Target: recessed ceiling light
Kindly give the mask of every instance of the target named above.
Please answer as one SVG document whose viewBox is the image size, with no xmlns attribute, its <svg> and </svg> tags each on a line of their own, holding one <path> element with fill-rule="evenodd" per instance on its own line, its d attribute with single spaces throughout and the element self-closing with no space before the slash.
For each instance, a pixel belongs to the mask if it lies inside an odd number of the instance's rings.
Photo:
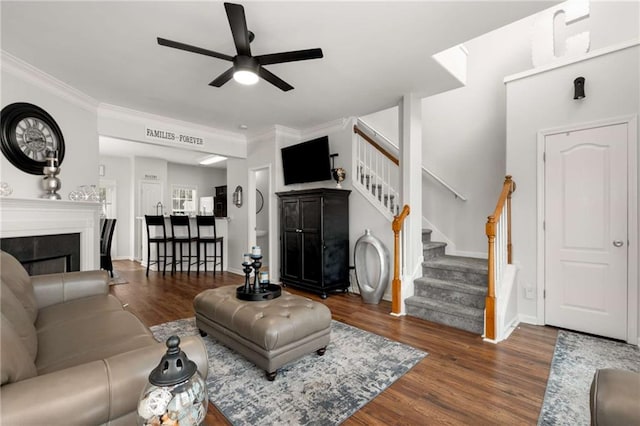
<svg viewBox="0 0 640 426">
<path fill-rule="evenodd" d="M 209 165 L 223 161 L 227 159 L 226 157 L 217 155 L 213 155 L 213 156 L 208 157 L 200 161 L 199 164 L 204 165 Z"/>
<path fill-rule="evenodd" d="M 241 130 L 247 130 L 248 128 L 249 127 L 245 124 L 240 124 L 239 127 Z"/>
</svg>

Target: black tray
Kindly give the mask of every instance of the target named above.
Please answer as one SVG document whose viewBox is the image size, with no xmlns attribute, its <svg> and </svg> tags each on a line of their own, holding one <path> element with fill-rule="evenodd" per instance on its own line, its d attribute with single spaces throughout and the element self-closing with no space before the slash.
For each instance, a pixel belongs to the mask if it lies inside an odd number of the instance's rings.
<svg viewBox="0 0 640 426">
<path fill-rule="evenodd" d="M 261 301 L 274 299 L 281 296 L 281 286 L 274 284 L 267 284 L 267 287 L 262 287 L 260 292 L 256 293 L 252 290 L 249 292 L 244 292 L 244 285 L 237 288 L 236 293 L 237 298 L 242 300 L 249 301 Z"/>
</svg>

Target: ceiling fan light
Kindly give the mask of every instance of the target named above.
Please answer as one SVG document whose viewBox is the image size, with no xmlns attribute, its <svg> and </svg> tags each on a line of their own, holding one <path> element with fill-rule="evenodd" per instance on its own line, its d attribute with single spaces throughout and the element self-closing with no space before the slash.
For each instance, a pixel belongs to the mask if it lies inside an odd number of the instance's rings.
<svg viewBox="0 0 640 426">
<path fill-rule="evenodd" d="M 246 85 L 252 85 L 257 83 L 259 79 L 258 75 L 252 71 L 244 70 L 239 70 L 234 72 L 233 76 L 234 80 L 241 84 Z"/>
</svg>

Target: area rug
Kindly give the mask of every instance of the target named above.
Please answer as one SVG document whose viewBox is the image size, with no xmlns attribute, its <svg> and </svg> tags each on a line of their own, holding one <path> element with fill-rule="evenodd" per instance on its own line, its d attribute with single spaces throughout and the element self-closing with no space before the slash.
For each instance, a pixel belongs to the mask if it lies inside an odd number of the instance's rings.
<svg viewBox="0 0 640 426">
<path fill-rule="evenodd" d="M 209 363 L 209 373 L 207 384 L 210 401 L 235 425 L 335 425 L 341 423 L 403 375 L 425 357 L 427 353 L 411 347 L 336 321 L 332 321 L 331 341 L 323 357 L 313 353 L 280 369 L 274 381 L 270 383 L 265 377 L 265 372 L 235 352 L 208 336 L 203 339 L 207 347 Z M 198 334 L 194 317 L 150 327 L 158 341 L 164 341 L 171 335 L 184 336 Z"/>
<path fill-rule="evenodd" d="M 584 334 L 560 330 L 558 335 L 549 377 L 543 404 L 538 422 L 539 425 L 582 425 L 586 426 L 590 425 L 589 396 L 590 386 L 597 369 L 610 368 L 619 368 L 634 371 L 640 371 L 640 350 L 637 346 Z"/>
<path fill-rule="evenodd" d="M 125 278 L 121 277 L 115 269 L 113 272 L 113 277 L 110 277 L 109 284 L 110 285 L 127 284 L 128 282 Z"/>
</svg>

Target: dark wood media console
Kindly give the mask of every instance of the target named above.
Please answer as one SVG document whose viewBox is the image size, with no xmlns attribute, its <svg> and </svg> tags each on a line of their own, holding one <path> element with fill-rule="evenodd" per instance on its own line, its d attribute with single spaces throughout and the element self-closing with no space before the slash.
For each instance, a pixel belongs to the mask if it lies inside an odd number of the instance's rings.
<svg viewBox="0 0 640 426">
<path fill-rule="evenodd" d="M 351 191 L 338 189 L 320 188 L 298 191 L 280 192 L 276 194 L 279 198 L 280 218 L 280 277 L 283 285 L 288 285 L 320 294 L 322 298 L 326 298 L 329 292 L 338 290 L 345 291 L 349 288 L 349 207 L 348 198 Z"/>
</svg>

